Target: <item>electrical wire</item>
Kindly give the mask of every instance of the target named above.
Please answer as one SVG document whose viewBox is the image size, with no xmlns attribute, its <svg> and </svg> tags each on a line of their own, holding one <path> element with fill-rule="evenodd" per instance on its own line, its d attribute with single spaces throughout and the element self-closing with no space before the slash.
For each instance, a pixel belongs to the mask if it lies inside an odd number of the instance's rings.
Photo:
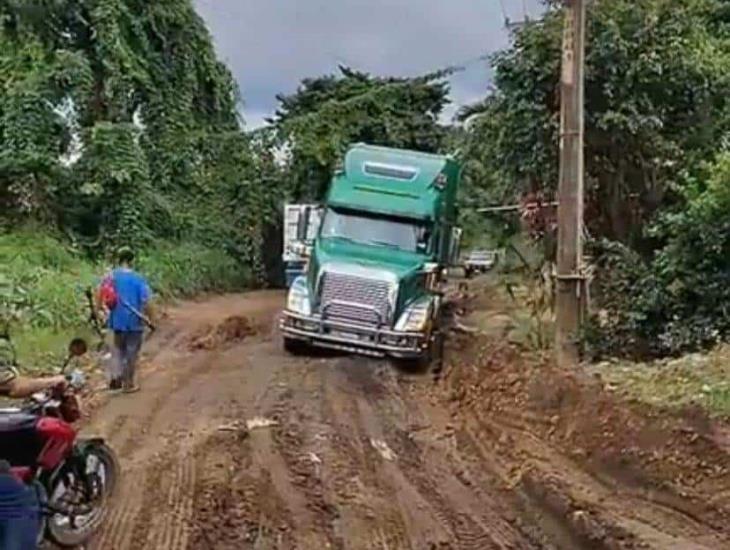
<svg viewBox="0 0 730 550">
<path fill-rule="evenodd" d="M 505 0 L 499 0 L 499 2 L 503 16 L 504 22 L 505 22 L 505 26 L 509 26 L 510 22 L 510 21 L 506 8 L 504 1 Z"/>
</svg>

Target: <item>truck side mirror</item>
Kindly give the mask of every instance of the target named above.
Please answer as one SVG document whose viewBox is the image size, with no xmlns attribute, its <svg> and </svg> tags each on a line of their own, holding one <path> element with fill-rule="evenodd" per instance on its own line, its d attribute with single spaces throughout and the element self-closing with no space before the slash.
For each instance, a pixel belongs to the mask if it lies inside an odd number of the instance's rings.
<svg viewBox="0 0 730 550">
<path fill-rule="evenodd" d="M 309 206 L 305 206 L 299 213 L 297 224 L 297 241 L 302 242 L 302 243 L 307 241 L 309 230 L 309 224 L 311 213 L 311 209 Z"/>
<path fill-rule="evenodd" d="M 451 247 L 449 261 L 449 265 L 456 265 L 458 261 L 461 251 L 461 240 L 463 232 L 462 228 L 455 227 L 452 228 L 451 243 Z"/>
</svg>

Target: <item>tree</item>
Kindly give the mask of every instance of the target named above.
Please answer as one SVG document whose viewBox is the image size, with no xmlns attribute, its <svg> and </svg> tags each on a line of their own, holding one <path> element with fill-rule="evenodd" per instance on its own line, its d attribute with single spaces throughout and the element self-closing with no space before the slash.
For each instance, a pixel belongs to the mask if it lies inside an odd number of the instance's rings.
<svg viewBox="0 0 730 550">
<path fill-rule="evenodd" d="M 437 121 L 448 101 L 448 84 L 443 80 L 449 73 L 444 71 L 413 78 L 377 77 L 341 66 L 338 74 L 304 80 L 295 94 L 278 96 L 279 108 L 271 121 L 276 131 L 279 145 L 288 153 L 292 195 L 299 198 L 319 199 L 326 190 L 336 164 L 349 144 L 358 142 L 435 152 L 442 148 L 446 132 Z"/>
<path fill-rule="evenodd" d="M 586 123 L 587 221 L 593 235 L 617 239 L 650 255 L 655 244 L 645 238 L 644 229 L 659 209 L 682 201 L 682 194 L 677 192 L 685 174 L 712 157 L 720 144 L 730 136 L 730 58 L 727 3 L 716 0 L 608 0 L 592 3 L 589 13 L 586 83 Z M 461 117 L 471 123 L 466 156 L 492 177 L 482 180 L 493 197 L 512 201 L 525 192 L 543 190 L 553 194 L 557 184 L 559 132 L 559 81 L 562 16 L 553 8 L 540 20 L 529 24 L 515 34 L 513 46 L 494 56 L 494 89 L 482 103 L 464 110 Z"/>
<path fill-rule="evenodd" d="M 87 245 L 90 251 L 101 252 L 121 241 L 147 246 L 155 239 L 184 239 L 219 247 L 243 237 L 228 221 L 231 196 L 238 193 L 252 166 L 249 145 L 238 114 L 240 100 L 236 84 L 227 68 L 217 60 L 209 33 L 189 0 L 8 0 L 0 5 L 0 206 L 4 219 L 53 221 Z"/>
</svg>

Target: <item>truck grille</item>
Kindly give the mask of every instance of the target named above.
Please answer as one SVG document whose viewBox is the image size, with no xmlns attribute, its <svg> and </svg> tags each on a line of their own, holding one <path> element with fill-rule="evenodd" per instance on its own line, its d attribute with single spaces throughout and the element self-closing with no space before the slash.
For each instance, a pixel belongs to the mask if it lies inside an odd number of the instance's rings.
<svg viewBox="0 0 730 550">
<path fill-rule="evenodd" d="M 389 282 L 351 275 L 329 272 L 322 274 L 321 301 L 322 312 L 326 317 L 375 326 L 381 322 L 385 324 L 390 321 L 389 315 L 390 307 L 388 298 L 390 286 Z"/>
</svg>

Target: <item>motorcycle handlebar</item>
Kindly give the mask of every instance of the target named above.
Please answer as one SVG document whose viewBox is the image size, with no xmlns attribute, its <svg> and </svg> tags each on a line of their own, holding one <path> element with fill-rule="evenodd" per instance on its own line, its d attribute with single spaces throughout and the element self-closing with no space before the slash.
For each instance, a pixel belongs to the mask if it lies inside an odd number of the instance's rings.
<svg viewBox="0 0 730 550">
<path fill-rule="evenodd" d="M 83 372 L 79 371 L 73 371 L 72 373 L 64 375 L 67 381 L 71 387 L 77 390 L 84 386 L 86 382 L 86 377 Z"/>
</svg>

